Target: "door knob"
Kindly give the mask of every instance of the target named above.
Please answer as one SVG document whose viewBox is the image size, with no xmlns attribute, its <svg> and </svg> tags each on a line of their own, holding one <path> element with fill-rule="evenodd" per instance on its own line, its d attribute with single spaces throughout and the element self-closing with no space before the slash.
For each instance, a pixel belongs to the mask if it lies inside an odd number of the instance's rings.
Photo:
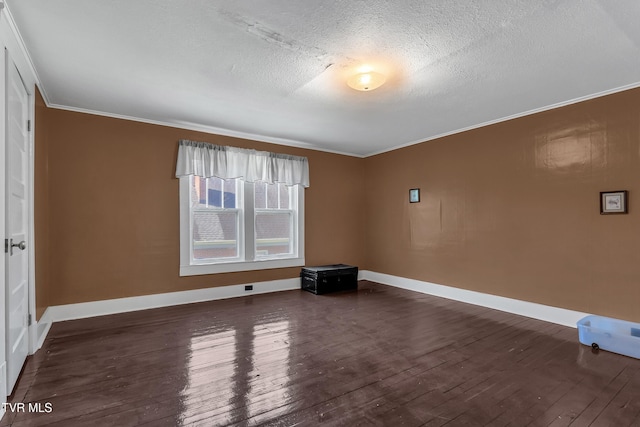
<svg viewBox="0 0 640 427">
<path fill-rule="evenodd" d="M 17 248 L 21 250 L 25 250 L 26 248 L 26 243 L 24 240 L 18 243 L 13 243 L 13 239 L 10 239 L 10 255 L 13 255 L 13 248 Z"/>
<path fill-rule="evenodd" d="M 16 247 L 20 249 L 20 250 L 24 250 L 26 249 L 26 245 L 25 241 L 22 241 L 18 243 L 12 243 L 12 247 Z"/>
</svg>

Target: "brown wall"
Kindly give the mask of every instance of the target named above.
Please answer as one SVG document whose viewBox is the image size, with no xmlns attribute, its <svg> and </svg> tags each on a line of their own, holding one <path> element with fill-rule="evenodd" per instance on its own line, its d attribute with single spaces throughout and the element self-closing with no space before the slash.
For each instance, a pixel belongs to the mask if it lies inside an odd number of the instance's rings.
<svg viewBox="0 0 640 427">
<path fill-rule="evenodd" d="M 366 168 L 367 256 L 366 268 L 373 271 L 576 310 L 640 321 L 640 134 L 640 88 L 466 132 L 364 159 Z M 629 215 L 599 215 L 599 191 L 629 190 Z M 408 204 L 408 189 L 421 187 L 421 203 Z"/>
<path fill-rule="evenodd" d="M 179 278 L 178 181 L 173 177 L 178 138 L 309 156 L 312 186 L 306 190 L 306 264 L 349 263 L 368 270 L 566 308 L 640 321 L 640 220 L 640 88 L 362 159 L 47 108 L 38 101 L 36 131 L 36 263 L 38 314 L 45 306 L 297 277 L 297 268 Z M 624 190 L 630 191 L 629 215 L 599 215 L 599 191 Z M 421 203 L 408 204 L 408 189 L 421 187 Z"/>
<path fill-rule="evenodd" d="M 37 297 L 39 307 L 262 281 L 298 277 L 300 269 L 294 268 L 186 277 L 179 277 L 179 207 L 178 180 L 174 177 L 178 140 L 183 138 L 220 144 L 307 156 L 309 160 L 311 187 L 306 190 L 306 264 L 346 263 L 363 266 L 365 226 L 362 220 L 364 205 L 364 164 L 362 159 L 135 122 L 40 107 L 37 113 L 36 181 Z"/>
</svg>

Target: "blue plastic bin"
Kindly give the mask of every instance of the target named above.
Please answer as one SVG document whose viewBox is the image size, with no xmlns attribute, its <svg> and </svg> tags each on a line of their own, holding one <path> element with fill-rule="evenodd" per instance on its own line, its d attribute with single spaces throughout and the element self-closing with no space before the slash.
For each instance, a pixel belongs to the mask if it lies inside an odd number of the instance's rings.
<svg viewBox="0 0 640 427">
<path fill-rule="evenodd" d="M 610 318 L 599 316 L 592 315 L 582 318 L 577 324 L 580 343 L 587 345 L 628 356 L 640 359 L 640 324 L 617 319 Z"/>
</svg>

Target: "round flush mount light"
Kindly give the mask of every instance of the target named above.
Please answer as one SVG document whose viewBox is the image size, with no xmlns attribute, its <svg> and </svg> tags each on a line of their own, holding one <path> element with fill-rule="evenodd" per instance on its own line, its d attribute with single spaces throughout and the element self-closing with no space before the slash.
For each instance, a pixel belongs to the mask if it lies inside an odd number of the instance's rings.
<svg viewBox="0 0 640 427">
<path fill-rule="evenodd" d="M 348 86 L 356 90 L 361 91 L 369 91 L 377 89 L 385 83 L 386 79 L 384 75 L 380 73 L 370 70 L 365 70 L 357 73 L 351 76 L 347 81 Z"/>
</svg>

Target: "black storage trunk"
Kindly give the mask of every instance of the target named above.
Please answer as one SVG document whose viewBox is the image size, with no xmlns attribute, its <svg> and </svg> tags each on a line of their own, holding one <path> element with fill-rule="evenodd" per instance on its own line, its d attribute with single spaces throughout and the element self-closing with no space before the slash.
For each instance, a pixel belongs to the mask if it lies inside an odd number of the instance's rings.
<svg viewBox="0 0 640 427">
<path fill-rule="evenodd" d="M 357 290 L 357 284 L 358 267 L 341 264 L 312 267 L 304 267 L 301 271 L 301 288 L 315 294 L 323 294 L 331 292 L 346 290 Z"/>
</svg>

